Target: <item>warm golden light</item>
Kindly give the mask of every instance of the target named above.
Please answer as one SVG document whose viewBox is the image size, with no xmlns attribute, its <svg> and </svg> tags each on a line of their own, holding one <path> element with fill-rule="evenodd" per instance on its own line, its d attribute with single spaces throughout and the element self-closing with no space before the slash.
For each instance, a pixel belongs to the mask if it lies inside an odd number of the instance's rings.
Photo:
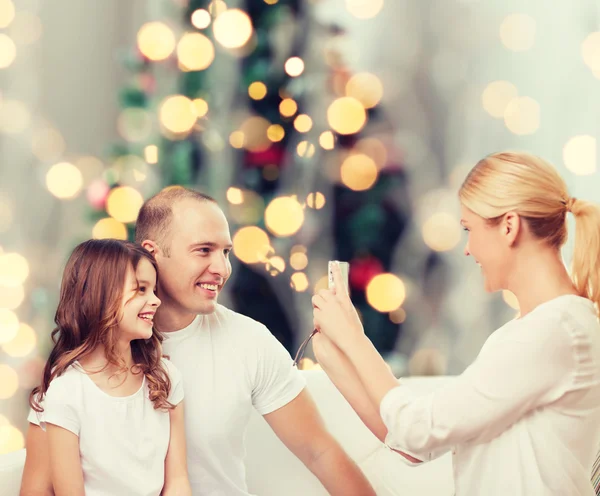
<svg viewBox="0 0 600 496">
<path fill-rule="evenodd" d="M 503 119 L 506 110 L 510 102 L 518 96 L 518 91 L 515 85 L 507 81 L 500 80 L 489 83 L 484 90 L 482 94 L 482 102 L 484 110 L 493 117 L 499 119 Z"/>
<path fill-rule="evenodd" d="M 254 152 L 258 152 L 266 150 L 271 146 L 271 142 L 267 135 L 267 131 L 271 123 L 264 118 L 259 116 L 253 116 L 246 119 L 240 127 L 240 129 L 244 136 L 244 147 L 249 150 Z"/>
<path fill-rule="evenodd" d="M 385 146 L 378 138 L 364 138 L 357 142 L 354 148 L 355 151 L 362 153 L 372 158 L 379 170 L 381 170 L 387 163 L 387 151 Z"/>
<path fill-rule="evenodd" d="M 367 118 L 365 109 L 359 101 L 351 97 L 341 97 L 332 102 L 327 111 L 327 117 L 330 127 L 338 133 L 343 135 L 347 135 L 357 133 L 364 127 Z"/>
<path fill-rule="evenodd" d="M 3 100 L 0 104 L 0 133 L 3 133 L 11 135 L 18 134 L 26 130 L 29 125 L 31 119 L 31 115 L 26 105 L 19 101 L 13 100 Z M 2 56 L 0 52 L 0 57 Z"/>
<path fill-rule="evenodd" d="M 366 108 L 373 108 L 380 102 L 383 96 L 383 86 L 378 77 L 370 73 L 359 73 L 354 75 L 353 75 L 347 83 L 345 88 L 346 96 L 356 98 Z"/>
<path fill-rule="evenodd" d="M 16 46 L 12 39 L 4 33 L 0 33 L 0 70 L 9 67 L 14 61 L 16 57 Z"/>
<path fill-rule="evenodd" d="M 174 50 L 176 41 L 172 30 L 166 25 L 160 22 L 150 22 L 143 25 L 138 32 L 137 38 L 138 46 L 142 54 L 152 61 L 159 61 L 168 58 Z"/>
<path fill-rule="evenodd" d="M 118 221 L 124 223 L 134 222 L 137 218 L 140 209 L 143 203 L 143 198 L 140 192 L 133 188 L 128 186 L 121 187 L 118 187 L 111 190 L 107 199 L 106 209 L 109 215 Z"/>
<path fill-rule="evenodd" d="M 9 424 L 9 425 L 0 426 L 0 455 L 2 455 L 18 451 L 24 448 L 24 436 L 17 428 Z M 0 385 L 0 394 L 2 389 Z"/>
<path fill-rule="evenodd" d="M 269 258 L 266 264 L 266 269 L 273 275 L 277 275 L 285 270 L 285 262 L 282 257 L 278 256 L 274 256 Z"/>
<path fill-rule="evenodd" d="M 326 131 L 322 132 L 319 138 L 319 143 L 322 148 L 326 150 L 331 150 L 334 148 L 334 144 L 335 142 L 333 133 L 330 131 Z"/>
<path fill-rule="evenodd" d="M 512 51 L 519 52 L 531 49 L 535 41 L 536 29 L 536 21 L 531 16 L 524 14 L 513 14 L 506 17 L 500 25 L 500 38 L 505 47 Z"/>
<path fill-rule="evenodd" d="M 26 258 L 17 253 L 0 253 L 0 285 L 11 287 L 15 287 L 24 284 L 30 272 L 29 265 Z"/>
<path fill-rule="evenodd" d="M 10 27 L 10 35 L 17 46 L 18 45 L 30 45 L 36 42 L 41 38 L 43 31 L 43 26 L 40 17 L 34 13 L 21 10 L 16 15 Z"/>
<path fill-rule="evenodd" d="M 92 231 L 92 237 L 95 239 L 108 239 L 110 238 L 126 240 L 127 238 L 127 230 L 124 224 L 113 218 L 105 218 L 98 221 L 95 225 Z"/>
<path fill-rule="evenodd" d="M 252 23 L 247 13 L 239 9 L 228 9 L 217 16 L 213 23 L 214 34 L 217 41 L 226 48 L 239 48 L 246 44 L 250 38 L 253 30 Z"/>
<path fill-rule="evenodd" d="M 0 0 L 0 29 L 3 29 L 9 26 L 15 17 L 15 8 L 12 0 Z"/>
<path fill-rule="evenodd" d="M 520 135 L 529 135 L 534 133 L 538 130 L 540 123 L 540 107 L 537 101 L 529 97 L 516 97 L 508 105 L 505 112 L 504 117 L 505 124 L 508 129 L 515 134 Z"/>
<path fill-rule="evenodd" d="M 279 110 L 282 116 L 287 117 L 291 117 L 296 113 L 298 109 L 297 104 L 294 100 L 289 98 L 286 98 L 281 101 L 279 106 Z"/>
<path fill-rule="evenodd" d="M 8 309 L 0 308 L 0 345 L 11 341 L 16 335 L 18 331 L 19 325 L 19 321 L 15 313 Z"/>
<path fill-rule="evenodd" d="M 248 90 L 249 97 L 255 100 L 261 100 L 266 96 L 267 92 L 267 87 L 263 82 L 259 81 L 255 81 L 249 85 Z"/>
<path fill-rule="evenodd" d="M 456 247 L 460 241 L 461 236 L 460 225 L 457 219 L 449 213 L 443 212 L 439 212 L 432 215 L 423 225 L 422 232 L 424 242 L 432 249 L 439 252 L 448 251 Z"/>
<path fill-rule="evenodd" d="M 228 200 L 231 204 L 237 205 L 242 204 L 244 200 L 244 196 L 242 190 L 238 188 L 233 187 L 229 187 L 226 193 L 226 196 Z"/>
<path fill-rule="evenodd" d="M 201 98 L 197 98 L 192 101 L 192 102 L 194 106 L 194 109 L 198 118 L 202 118 L 203 117 L 208 113 L 209 109 L 208 103 L 203 99 Z"/>
<path fill-rule="evenodd" d="M 306 114 L 300 114 L 295 118 L 294 122 L 294 126 L 297 131 L 301 133 L 305 133 L 309 131 L 312 127 L 313 123 L 311 117 Z"/>
<path fill-rule="evenodd" d="M 308 263 L 308 258 L 306 254 L 301 252 L 296 252 L 298 253 L 293 253 L 290 257 L 290 264 L 295 270 L 299 271 L 303 270 L 307 267 Z"/>
<path fill-rule="evenodd" d="M 230 134 L 229 141 L 232 147 L 239 149 L 243 147 L 245 142 L 245 136 L 243 132 L 239 130 L 236 130 Z"/>
<path fill-rule="evenodd" d="M 117 128 L 122 137 L 126 140 L 134 143 L 147 140 L 152 130 L 152 122 L 150 114 L 144 109 L 135 107 L 123 109 L 117 118 Z"/>
<path fill-rule="evenodd" d="M 31 327 L 26 324 L 21 323 L 15 337 L 10 341 L 2 345 L 4 352 L 13 357 L 21 358 L 27 356 L 35 349 L 37 342 L 37 337 L 35 332 Z"/>
<path fill-rule="evenodd" d="M 177 54 L 180 64 L 189 71 L 199 71 L 208 68 L 214 60 L 215 54 L 213 43 L 208 37 L 201 33 L 194 32 L 184 34 L 181 38 L 177 46 Z"/>
<path fill-rule="evenodd" d="M 372 158 L 363 154 L 350 154 L 343 162 L 341 168 L 341 179 L 344 185 L 353 190 L 358 191 L 362 191 L 368 189 L 376 182 L 378 175 L 378 170 Z"/>
<path fill-rule="evenodd" d="M 285 136 L 285 131 L 283 127 L 281 125 L 277 124 L 272 124 L 274 125 L 269 126 L 267 130 L 267 136 L 271 142 L 278 142 L 282 140 Z"/>
<path fill-rule="evenodd" d="M 4 364 L 0 364 L 0 399 L 6 399 L 10 398 L 14 395 L 18 388 L 18 376 L 16 371 L 9 366 Z"/>
<path fill-rule="evenodd" d="M 315 151 L 315 146 L 311 143 L 305 140 L 300 142 L 299 142 L 296 148 L 297 152 L 297 154 L 301 157 L 310 158 L 314 155 Z"/>
<path fill-rule="evenodd" d="M 320 192 L 314 193 L 308 193 L 306 203 L 310 208 L 319 209 L 323 208 L 326 202 L 325 196 Z"/>
<path fill-rule="evenodd" d="M 303 73 L 305 67 L 304 62 L 300 57 L 290 57 L 285 63 L 285 70 L 288 75 L 292 77 L 296 77 Z"/>
<path fill-rule="evenodd" d="M 245 263 L 251 264 L 265 261 L 267 255 L 272 249 L 270 244 L 270 240 L 266 232 L 255 226 L 249 226 L 240 228 L 233 237 L 233 250 L 236 257 Z"/>
<path fill-rule="evenodd" d="M 366 297 L 369 304 L 375 309 L 380 312 L 391 312 L 399 308 L 405 300 L 406 294 L 405 286 L 401 279 L 393 274 L 387 273 L 375 276 L 368 284 L 366 290 Z"/>
<path fill-rule="evenodd" d="M 406 319 L 406 313 L 404 309 L 400 307 L 393 311 L 389 314 L 390 321 L 396 324 L 402 324 Z"/>
<path fill-rule="evenodd" d="M 22 303 L 24 299 L 25 295 L 24 289 L 22 285 L 9 286 L 1 285 L 0 283 L 0 308 L 8 309 L 13 310 L 19 307 Z"/>
<path fill-rule="evenodd" d="M 575 174 L 580 175 L 590 175 L 595 173 L 597 168 L 597 139 L 589 135 L 582 135 L 571 138 L 565 145 L 563 149 L 563 159 L 566 167 Z"/>
<path fill-rule="evenodd" d="M 207 10 L 203 9 L 197 9 L 192 13 L 191 17 L 191 21 L 194 27 L 198 29 L 204 29 L 210 25 L 211 19 L 211 15 Z"/>
<path fill-rule="evenodd" d="M 304 211 L 301 205 L 295 197 L 277 197 L 269 203 L 265 211 L 265 223 L 268 229 L 274 234 L 281 237 L 294 235 L 300 229 L 304 221 Z"/>
<path fill-rule="evenodd" d="M 222 0 L 214 0 L 208 5 L 208 10 L 212 17 L 214 18 L 218 16 L 227 10 L 227 4 Z"/>
<path fill-rule="evenodd" d="M 158 161 L 158 147 L 155 145 L 149 145 L 144 148 L 144 155 L 145 159 L 148 164 L 156 164 Z"/>
<path fill-rule="evenodd" d="M 585 64 L 591 69 L 595 76 L 600 79 L 600 31 L 596 31 L 588 35 L 581 45 L 581 53 Z"/>
<path fill-rule="evenodd" d="M 32 152 L 40 161 L 54 161 L 59 159 L 65 151 L 66 145 L 61 133 L 51 127 L 45 127 L 34 130 L 31 140 Z"/>
<path fill-rule="evenodd" d="M 305 273 L 301 272 L 295 272 L 291 277 L 291 287 L 299 292 L 303 292 L 307 290 L 309 286 L 309 282 L 307 277 Z"/>
<path fill-rule="evenodd" d="M 83 184 L 83 177 L 79 169 L 72 164 L 65 162 L 61 162 L 51 167 L 46 175 L 46 184 L 49 191 L 58 198 L 63 199 L 67 199 L 75 197 L 81 191 Z"/>
<path fill-rule="evenodd" d="M 376 16 L 383 8 L 384 0 L 345 0 L 346 8 L 350 14 L 359 19 L 370 19 Z"/>
<path fill-rule="evenodd" d="M 164 99 L 160 106 L 159 115 L 160 120 L 163 126 L 169 131 L 177 134 L 189 132 L 195 124 L 197 117 L 194 105 L 190 99 L 182 95 L 173 95 Z"/>
<path fill-rule="evenodd" d="M 511 307 L 516 310 L 519 310 L 520 308 L 518 301 L 515 295 L 511 291 L 507 290 L 503 290 L 502 292 L 502 296 L 505 303 Z"/>
</svg>

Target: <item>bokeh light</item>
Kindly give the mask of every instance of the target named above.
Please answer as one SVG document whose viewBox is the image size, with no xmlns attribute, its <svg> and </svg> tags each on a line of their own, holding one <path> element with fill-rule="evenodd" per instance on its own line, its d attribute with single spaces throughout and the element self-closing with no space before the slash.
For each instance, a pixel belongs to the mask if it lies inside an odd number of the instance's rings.
<svg viewBox="0 0 600 496">
<path fill-rule="evenodd" d="M 23 284 L 29 275 L 30 272 L 29 265 L 26 258 L 17 253 L 0 253 L 0 285 L 11 287 L 15 287 Z"/>
<path fill-rule="evenodd" d="M 159 113 L 160 120 L 163 126 L 169 131 L 177 134 L 186 133 L 190 131 L 196 122 L 197 116 L 194 105 L 190 99 L 182 95 L 173 95 L 164 99 L 160 106 Z"/>
<path fill-rule="evenodd" d="M 358 141 L 354 147 L 355 151 L 362 153 L 372 158 L 376 165 L 380 171 L 387 164 L 388 156 L 385 145 L 377 138 L 365 138 Z"/>
<path fill-rule="evenodd" d="M 146 140 L 149 136 L 152 130 L 152 123 L 150 115 L 145 109 L 134 107 L 122 109 L 118 117 L 117 124 L 118 131 L 125 140 L 135 143 Z"/>
<path fill-rule="evenodd" d="M 2 349 L 10 356 L 20 358 L 27 356 L 35 349 L 37 342 L 37 336 L 34 330 L 28 324 L 21 323 L 15 337 L 10 341 L 2 345 Z"/>
<path fill-rule="evenodd" d="M 0 0 L 0 29 L 3 29 L 9 26 L 15 17 L 15 9 L 14 4 L 12 0 Z"/>
<path fill-rule="evenodd" d="M 239 130 L 238 130 L 231 132 L 229 139 L 230 144 L 234 148 L 239 149 L 243 147 L 245 142 L 245 136 L 243 132 Z"/>
<path fill-rule="evenodd" d="M 208 68 L 214 60 L 215 54 L 213 43 L 208 37 L 201 33 L 193 32 L 195 33 L 187 33 L 182 36 L 177 46 L 177 54 L 179 62 L 187 71 L 199 71 Z"/>
<path fill-rule="evenodd" d="M 596 31 L 588 35 L 582 43 L 581 48 L 581 53 L 585 63 L 592 71 L 595 76 L 600 79 L 600 31 Z"/>
<path fill-rule="evenodd" d="M 213 23 L 213 29 L 216 40 L 226 48 L 239 48 L 246 44 L 250 38 L 253 30 L 252 23 L 247 13 L 239 9 L 227 9 L 216 17 Z"/>
<path fill-rule="evenodd" d="M 266 270 L 269 271 L 272 276 L 278 275 L 278 274 L 284 272 L 286 264 L 282 257 L 278 256 L 274 256 L 269 258 L 266 264 Z"/>
<path fill-rule="evenodd" d="M 10 398 L 14 395 L 18 388 L 19 383 L 18 379 L 18 375 L 16 371 L 11 367 L 5 364 L 0 364 L 0 399 L 6 399 Z"/>
<path fill-rule="evenodd" d="M 277 124 L 273 124 L 268 127 L 267 132 L 267 136 L 270 141 L 274 142 L 278 142 L 282 140 L 285 136 L 285 130 L 281 125 Z"/>
<path fill-rule="evenodd" d="M 244 199 L 243 193 L 241 189 L 233 187 L 229 187 L 226 193 L 226 196 L 229 202 L 235 205 L 238 205 L 243 203 Z"/>
<path fill-rule="evenodd" d="M 303 270 L 307 267 L 308 263 L 308 258 L 306 253 L 301 252 L 291 253 L 290 260 L 290 264 L 295 270 L 299 271 Z"/>
<path fill-rule="evenodd" d="M 304 61 L 299 57 L 290 57 L 285 63 L 284 68 L 285 66 L 285 71 L 289 76 L 294 77 L 301 75 L 304 70 L 305 66 Z"/>
<path fill-rule="evenodd" d="M 110 239 L 110 238 L 126 240 L 127 238 L 127 228 L 123 223 L 113 218 L 105 218 L 98 221 L 93 228 L 92 233 L 92 237 L 95 239 Z"/>
<path fill-rule="evenodd" d="M 279 106 L 279 110 L 282 116 L 287 117 L 291 117 L 297 112 L 298 108 L 297 104 L 292 98 L 286 98 L 281 101 Z"/>
<path fill-rule="evenodd" d="M 503 119 L 506 109 L 510 102 L 518 96 L 518 91 L 515 85 L 507 81 L 501 80 L 489 83 L 484 90 L 482 94 L 482 101 L 483 107 L 488 114 L 497 119 Z"/>
<path fill-rule="evenodd" d="M 239 229 L 233 237 L 233 250 L 236 257 L 245 263 L 251 264 L 261 262 L 265 260 L 268 253 L 272 250 L 269 237 L 265 231 L 255 226 L 247 226 Z"/>
<path fill-rule="evenodd" d="M 507 16 L 500 25 L 500 38 L 505 47 L 512 51 L 519 52 L 531 49 L 535 42 L 536 28 L 536 21 L 530 15 L 518 13 Z"/>
<path fill-rule="evenodd" d="M 314 193 L 308 193 L 306 203 L 310 208 L 319 209 L 323 208 L 326 202 L 325 196 L 320 192 Z"/>
<path fill-rule="evenodd" d="M 7 286 L 0 284 L 0 308 L 8 309 L 13 310 L 19 307 L 22 303 L 24 299 L 25 295 L 24 287 L 21 285 Z"/>
<path fill-rule="evenodd" d="M 259 81 L 255 81 L 249 85 L 248 89 L 248 93 L 251 98 L 255 100 L 261 100 L 266 96 L 267 92 L 267 87 L 263 82 Z"/>
<path fill-rule="evenodd" d="M 297 131 L 301 133 L 306 133 L 312 129 L 313 122 L 311 118 L 306 114 L 299 114 L 294 121 L 294 126 Z"/>
<path fill-rule="evenodd" d="M 227 10 L 227 4 L 222 0 L 212 0 L 208 7 L 208 10 L 212 17 L 214 18 L 218 16 Z"/>
<path fill-rule="evenodd" d="M 49 126 L 44 126 L 44 127 L 36 129 L 33 132 L 31 140 L 32 152 L 40 161 L 54 161 L 60 159 L 64 152 L 65 152 L 66 146 L 64 139 L 59 131 Z"/>
<path fill-rule="evenodd" d="M 507 305 L 516 310 L 519 310 L 520 308 L 518 301 L 515 295 L 511 291 L 507 290 L 503 290 L 502 295 L 503 299 Z"/>
<path fill-rule="evenodd" d="M 366 155 L 362 154 L 351 154 L 342 162 L 340 173 L 343 184 L 355 191 L 362 191 L 370 188 L 376 182 L 378 175 L 378 170 L 373 159 Z"/>
<path fill-rule="evenodd" d="M 345 5 L 348 12 L 358 19 L 370 19 L 376 16 L 382 9 L 384 4 L 384 0 L 345 0 Z"/>
<path fill-rule="evenodd" d="M 537 101 L 530 97 L 517 97 L 510 101 L 505 111 L 504 118 L 505 124 L 508 129 L 515 134 L 520 135 L 529 135 L 535 133 L 538 129 L 540 125 L 540 107 Z"/>
<path fill-rule="evenodd" d="M 346 96 L 355 98 L 357 100 L 366 108 L 373 108 L 380 102 L 383 96 L 383 86 L 379 78 L 373 74 L 364 72 L 366 73 L 358 73 L 352 76 L 347 83 L 345 89 Z"/>
<path fill-rule="evenodd" d="M 14 61 L 16 57 L 17 52 L 15 43 L 10 37 L 3 33 L 0 33 L 0 69 L 4 69 L 9 67 Z"/>
<path fill-rule="evenodd" d="M 325 131 L 320 134 L 319 139 L 319 143 L 322 148 L 326 150 L 331 150 L 334 148 L 335 144 L 335 139 L 333 133 L 330 131 Z"/>
<path fill-rule="evenodd" d="M 402 308 L 401 307 L 389 313 L 389 320 L 395 324 L 402 324 L 406 319 L 406 311 Z"/>
<path fill-rule="evenodd" d="M 200 29 L 204 29 L 210 25 L 211 20 L 211 16 L 209 12 L 205 9 L 197 9 L 192 13 L 191 17 L 191 21 L 194 27 Z"/>
<path fill-rule="evenodd" d="M 9 453 L 20 450 L 24 448 L 24 436 L 17 428 L 9 424 L 7 425 L 0 425 L 0 455 Z M 0 393 L 4 389 L 0 385 Z"/>
<path fill-rule="evenodd" d="M 142 54 L 152 61 L 159 61 L 168 58 L 175 49 L 176 40 L 172 30 L 166 24 L 159 22 L 150 22 L 143 25 L 138 32 L 137 38 L 138 46 Z"/>
<path fill-rule="evenodd" d="M 271 125 L 269 121 L 262 117 L 258 116 L 251 116 L 244 121 L 240 127 L 240 131 L 244 134 L 244 147 L 249 150 L 255 152 L 259 152 L 267 150 L 271 145 L 271 141 L 268 136 L 267 131 Z"/>
<path fill-rule="evenodd" d="M 0 345 L 11 341 L 16 335 L 18 331 L 19 326 L 19 322 L 18 318 L 16 314 L 10 310 L 2 308 L 0 308 Z"/>
<path fill-rule="evenodd" d="M 83 185 L 83 177 L 80 171 L 75 165 L 65 162 L 61 162 L 51 167 L 46 175 L 46 185 L 49 191 L 55 196 L 60 199 L 68 199 L 77 196 L 81 190 Z"/>
<path fill-rule="evenodd" d="M 310 158 L 314 156 L 315 150 L 315 146 L 311 143 L 305 140 L 299 142 L 296 149 L 298 156 L 306 158 Z"/>
<path fill-rule="evenodd" d="M 597 139 L 589 135 L 582 135 L 571 138 L 565 145 L 563 149 L 563 158 L 566 168 L 575 174 L 580 175 L 589 175 L 595 173 L 597 168 Z"/>
<path fill-rule="evenodd" d="M 303 292 L 307 290 L 309 286 L 309 281 L 305 273 L 301 272 L 295 272 L 291 277 L 291 287 L 299 292 Z"/>
<path fill-rule="evenodd" d="M 304 221 L 304 211 L 301 204 L 293 197 L 282 196 L 274 199 L 269 203 L 265 211 L 265 224 L 270 231 L 277 236 L 290 236 L 296 233 L 301 227 Z"/>
<path fill-rule="evenodd" d="M 365 109 L 359 100 L 351 97 L 342 97 L 333 101 L 328 108 L 327 113 L 327 119 L 331 128 L 340 134 L 345 135 L 353 134 L 358 132 L 364 127 L 367 118 Z"/>
<path fill-rule="evenodd" d="M 19 101 L 13 100 L 3 100 L 0 105 L 0 133 L 12 135 L 18 134 L 26 130 L 30 123 L 31 117 L 30 113 L 26 105 Z"/>
<path fill-rule="evenodd" d="M 18 12 L 10 27 L 9 33 L 16 45 L 30 45 L 36 42 L 41 38 L 43 31 L 43 26 L 40 17 L 34 13 L 22 10 Z"/>
<path fill-rule="evenodd" d="M 128 186 L 123 186 L 112 189 L 107 199 L 106 209 L 109 215 L 118 221 L 124 223 L 134 222 L 137 218 L 140 209 L 143 203 L 143 198 L 140 192 L 133 188 Z"/>
<path fill-rule="evenodd" d="M 145 159 L 148 164 L 156 164 L 158 161 L 158 147 L 155 145 L 147 145 L 144 149 L 144 155 Z"/>
<path fill-rule="evenodd" d="M 456 247 L 460 241 L 461 237 L 460 225 L 457 219 L 449 213 L 443 212 L 439 212 L 432 215 L 424 224 L 422 229 L 422 233 L 424 241 L 431 249 L 439 252 L 448 251 Z"/>
<path fill-rule="evenodd" d="M 369 304 L 375 309 L 380 312 L 391 312 L 399 308 L 405 300 L 406 294 L 405 286 L 401 279 L 393 274 L 386 273 L 375 276 L 368 284 L 366 290 L 366 297 Z"/>
</svg>

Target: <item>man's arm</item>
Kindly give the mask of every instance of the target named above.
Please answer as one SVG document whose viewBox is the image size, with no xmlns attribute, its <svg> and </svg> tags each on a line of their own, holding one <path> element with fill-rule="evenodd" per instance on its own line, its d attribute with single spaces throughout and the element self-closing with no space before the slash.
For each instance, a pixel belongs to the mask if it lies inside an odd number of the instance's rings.
<svg viewBox="0 0 600 496">
<path fill-rule="evenodd" d="M 375 496 L 375 492 L 366 478 L 359 468 L 348 456 L 337 442 L 325 428 L 323 422 L 311 397 L 305 389 L 294 399 L 286 405 L 271 413 L 264 415 L 265 419 L 279 438 L 305 465 L 321 482 L 327 491 L 334 496 Z"/>
<path fill-rule="evenodd" d="M 37 425 L 30 423 L 28 429 L 26 436 L 26 457 L 22 479 L 21 483 L 20 496 L 54 496 L 54 494 L 51 477 L 47 437 L 46 433 Z"/>
</svg>

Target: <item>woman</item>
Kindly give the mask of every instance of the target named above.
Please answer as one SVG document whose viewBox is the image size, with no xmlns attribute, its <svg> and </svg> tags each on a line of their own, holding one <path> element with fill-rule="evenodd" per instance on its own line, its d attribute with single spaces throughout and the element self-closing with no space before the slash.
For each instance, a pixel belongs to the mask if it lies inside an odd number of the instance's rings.
<svg viewBox="0 0 600 496">
<path fill-rule="evenodd" d="M 160 303 L 156 295 L 157 266 L 153 256 L 140 246 L 121 240 L 90 240 L 79 245 L 72 254 L 64 271 L 53 339 L 54 347 L 46 364 L 41 385 L 32 392 L 30 402 L 34 412 L 28 419 L 46 430 L 50 475 L 55 495 L 129 495 L 134 496 L 191 495 L 187 474 L 183 420 L 183 388 L 179 372 L 162 355 L 161 336 L 153 328 L 153 317 Z M 33 482 L 36 478 L 26 463 L 21 494 L 33 493 Z M 28 453 L 27 459 L 33 460 L 45 454 Z"/>
<path fill-rule="evenodd" d="M 521 315 L 492 334 L 471 366 L 446 387 L 421 397 L 415 397 L 406 386 L 400 385 L 364 333 L 362 325 L 346 293 L 323 290 L 313 297 L 315 327 L 321 331 L 314 339 L 315 354 L 330 377 L 372 431 L 390 447 L 417 465 L 452 449 L 456 496 L 481 496 L 594 495 L 589 477 L 600 439 L 600 326 L 597 318 L 600 301 L 600 207 L 568 196 L 566 185 L 551 165 L 539 158 L 523 153 L 497 153 L 484 158 L 470 172 L 459 191 L 463 228 L 469 232 L 465 252 L 481 267 L 487 291 L 511 290 L 517 297 Z M 567 237 L 567 213 L 575 215 L 576 228 L 572 275 L 568 274 L 559 252 Z M 333 273 L 340 288 L 339 271 Z"/>
</svg>

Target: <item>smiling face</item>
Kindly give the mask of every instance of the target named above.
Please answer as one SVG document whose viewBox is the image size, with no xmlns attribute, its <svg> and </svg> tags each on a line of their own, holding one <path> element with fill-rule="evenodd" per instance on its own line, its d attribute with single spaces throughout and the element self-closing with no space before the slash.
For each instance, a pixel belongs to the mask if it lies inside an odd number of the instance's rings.
<svg viewBox="0 0 600 496">
<path fill-rule="evenodd" d="M 125 283 L 121 313 L 122 317 L 119 322 L 119 340 L 127 342 L 137 339 L 147 339 L 152 336 L 153 320 L 154 315 L 161 302 L 155 294 L 156 286 L 156 271 L 150 262 L 144 258 L 140 258 L 135 271 L 130 266 Z"/>
<path fill-rule="evenodd" d="M 507 288 L 508 278 L 512 264 L 513 254 L 512 248 L 519 228 L 519 217 L 513 213 L 508 213 L 497 223 L 491 223 L 462 205 L 461 210 L 461 224 L 468 233 L 468 239 L 464 250 L 465 256 L 472 256 L 480 267 L 484 278 L 485 291 L 492 292 Z"/>
<path fill-rule="evenodd" d="M 215 311 L 219 294 L 231 274 L 231 264 L 229 258 L 232 246 L 228 223 L 221 209 L 215 203 L 188 198 L 184 198 L 172 205 L 172 217 L 169 229 L 168 244 L 168 257 L 160 247 L 156 247 L 155 255 L 161 275 L 159 286 L 159 293 L 163 302 L 163 306 L 183 317 L 211 313 Z"/>
</svg>

